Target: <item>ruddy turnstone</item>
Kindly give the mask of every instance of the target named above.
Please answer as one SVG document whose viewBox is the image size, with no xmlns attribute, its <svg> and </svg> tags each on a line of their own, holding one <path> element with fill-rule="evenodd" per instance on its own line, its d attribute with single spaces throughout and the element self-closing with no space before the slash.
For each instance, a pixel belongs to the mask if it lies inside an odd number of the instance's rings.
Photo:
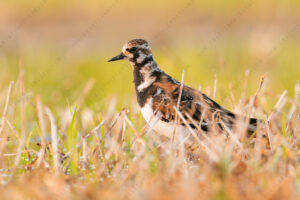
<svg viewBox="0 0 300 200">
<path fill-rule="evenodd" d="M 137 99 L 139 105 L 143 116 L 152 129 L 169 137 L 171 137 L 175 126 L 176 134 L 177 132 L 185 134 L 189 132 L 189 128 L 200 128 L 204 131 L 216 130 L 223 131 L 226 125 L 229 129 L 233 128 L 237 120 L 237 115 L 223 108 L 217 103 L 201 92 L 188 86 L 183 85 L 160 69 L 154 59 L 150 47 L 146 41 L 142 39 L 133 39 L 124 45 L 120 54 L 107 61 L 109 62 L 123 59 L 129 61 L 133 69 L 134 81 Z M 246 128 L 248 133 L 254 132 L 257 126 L 258 120 L 253 118 L 250 118 Z M 177 118 L 178 110 L 179 110 L 182 116 Z M 179 96 L 180 98 L 178 109 L 176 112 Z"/>
</svg>

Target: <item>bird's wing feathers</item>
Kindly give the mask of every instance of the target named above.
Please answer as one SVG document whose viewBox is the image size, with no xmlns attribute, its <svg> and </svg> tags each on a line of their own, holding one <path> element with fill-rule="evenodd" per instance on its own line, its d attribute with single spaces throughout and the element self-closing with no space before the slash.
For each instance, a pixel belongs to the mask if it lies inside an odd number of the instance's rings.
<svg viewBox="0 0 300 200">
<path fill-rule="evenodd" d="M 212 125 L 214 124 L 218 126 L 218 128 L 222 128 L 220 121 L 221 120 L 227 125 L 231 127 L 233 123 L 235 117 L 233 113 L 222 108 L 221 106 L 199 91 L 194 89 L 187 86 L 183 86 L 181 96 L 179 110 L 191 126 L 194 127 L 192 120 L 198 124 L 202 121 L 201 128 L 207 131 L 209 124 Z M 153 84 L 161 91 L 156 95 L 154 95 L 153 100 L 153 110 L 161 114 L 161 120 L 168 122 L 171 122 L 175 120 L 176 111 L 175 111 L 174 107 L 176 107 L 180 93 L 180 84 L 178 83 L 171 82 L 166 79 L 160 79 L 165 80 L 164 82 L 160 81 Z M 183 122 L 180 118 L 177 123 L 183 125 L 185 124 Z"/>
</svg>

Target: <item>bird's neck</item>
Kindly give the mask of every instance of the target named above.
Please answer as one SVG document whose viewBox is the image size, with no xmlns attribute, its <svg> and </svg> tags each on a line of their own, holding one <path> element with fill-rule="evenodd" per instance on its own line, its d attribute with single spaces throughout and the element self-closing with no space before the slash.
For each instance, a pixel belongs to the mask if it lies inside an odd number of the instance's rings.
<svg viewBox="0 0 300 200">
<path fill-rule="evenodd" d="M 147 94 L 148 94 L 152 87 L 152 85 L 157 79 L 157 73 L 160 73 L 161 71 L 152 56 L 148 56 L 139 62 L 135 61 L 136 62 L 131 62 L 131 64 L 133 68 L 133 72 L 135 88 L 139 104 L 141 105 L 140 99 L 143 95 L 143 97 Z"/>
<path fill-rule="evenodd" d="M 148 82 L 153 79 L 152 74 L 152 72 L 158 68 L 158 66 L 154 59 L 153 60 L 153 56 L 150 56 L 146 57 L 142 60 L 136 60 L 135 62 L 131 62 L 132 68 L 133 66 L 133 71 L 134 81 L 136 89 L 142 84 L 146 82 Z M 141 91 L 141 86 L 140 89 Z"/>
</svg>

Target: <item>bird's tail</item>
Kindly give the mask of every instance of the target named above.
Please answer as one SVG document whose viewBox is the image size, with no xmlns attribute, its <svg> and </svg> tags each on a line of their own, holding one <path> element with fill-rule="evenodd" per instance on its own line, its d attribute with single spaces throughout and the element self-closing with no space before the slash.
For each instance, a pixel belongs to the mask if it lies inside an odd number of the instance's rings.
<svg viewBox="0 0 300 200">
<path fill-rule="evenodd" d="M 245 120 L 245 117 L 240 116 L 231 112 L 227 110 L 223 109 L 223 111 L 221 114 L 222 121 L 230 128 L 234 128 L 232 127 L 238 124 L 236 123 L 239 123 L 239 120 Z M 250 137 L 252 136 L 255 131 L 256 131 L 258 127 L 264 127 L 265 122 L 262 119 L 250 118 L 248 123 L 247 132 L 247 136 Z"/>
</svg>

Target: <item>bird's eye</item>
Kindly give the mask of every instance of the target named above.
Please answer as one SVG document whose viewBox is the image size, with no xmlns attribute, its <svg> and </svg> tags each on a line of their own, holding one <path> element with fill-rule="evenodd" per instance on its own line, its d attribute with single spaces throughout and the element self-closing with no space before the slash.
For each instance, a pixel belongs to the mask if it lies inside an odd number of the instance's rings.
<svg viewBox="0 0 300 200">
<path fill-rule="evenodd" d="M 126 48 L 126 51 L 133 53 L 134 52 L 137 50 L 137 47 L 133 47 L 131 48 Z"/>
</svg>

